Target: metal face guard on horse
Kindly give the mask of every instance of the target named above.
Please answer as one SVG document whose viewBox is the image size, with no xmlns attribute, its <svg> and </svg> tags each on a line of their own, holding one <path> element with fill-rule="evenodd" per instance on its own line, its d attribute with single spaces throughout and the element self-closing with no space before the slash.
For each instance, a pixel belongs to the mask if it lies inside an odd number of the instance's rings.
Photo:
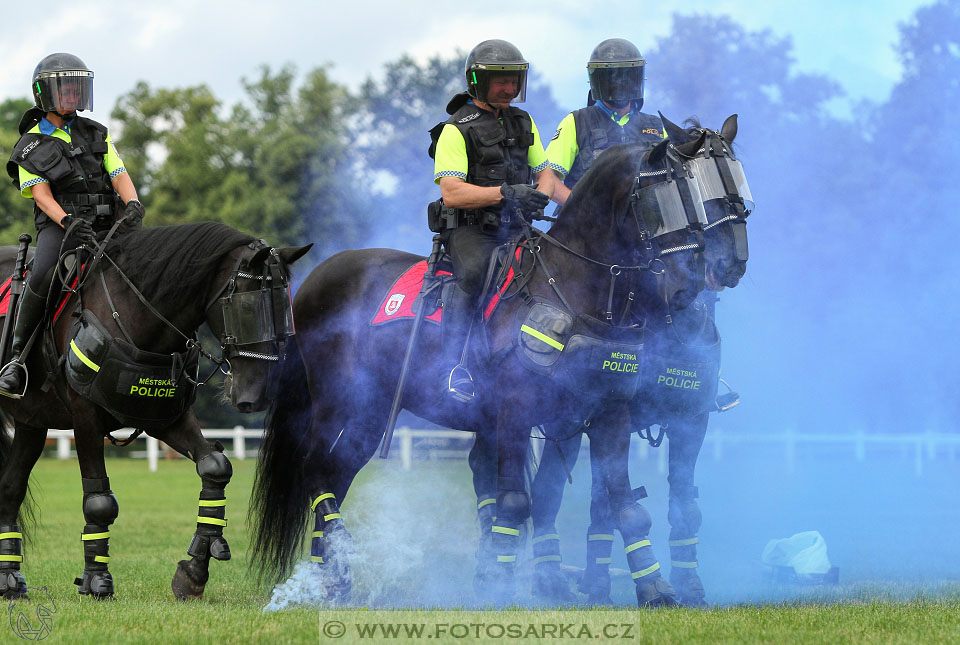
<svg viewBox="0 0 960 645">
<path fill-rule="evenodd" d="M 80 594 L 100 598 L 112 597 L 115 588 L 108 568 L 110 528 L 120 509 L 111 489 L 104 462 L 104 438 L 126 424 L 146 432 L 193 460 L 201 482 L 196 531 L 187 552 L 190 559 L 179 562 L 171 587 L 177 599 L 200 598 L 208 578 L 209 559 L 230 560 L 230 550 L 222 532 L 227 523 L 225 490 L 233 469 L 219 444 L 206 441 L 190 407 L 199 381 L 198 354 L 214 360 L 227 374 L 226 396 L 243 413 L 265 408 L 274 368 L 282 358 L 293 332 L 289 295 L 289 265 L 306 252 L 310 246 L 279 249 L 221 224 L 206 223 L 142 229 L 122 235 L 122 250 L 110 245 L 79 249 L 73 265 L 81 267 L 78 277 L 51 293 L 46 320 L 26 364 L 30 378 L 24 397 L 0 399 L 5 418 L 14 420 L 13 442 L 0 430 L 0 593 L 6 598 L 22 595 L 27 587 L 19 566 L 23 559 L 21 520 L 32 515 L 24 506 L 29 474 L 41 454 L 49 428 L 73 429 L 82 478 L 84 525 L 82 536 L 85 569 L 76 582 Z M 214 359 L 197 341 L 196 331 L 205 321 L 220 342 L 222 356 Z M 0 250 L 0 274 L 12 272 L 17 248 Z"/>
<path fill-rule="evenodd" d="M 522 244 L 515 270 L 519 292 L 502 293 L 499 305 L 482 327 L 484 352 L 471 364 L 478 381 L 477 401 L 470 406 L 438 400 L 430 378 L 414 382 L 405 389 L 401 407 L 441 425 L 496 437 L 498 464 L 494 493 L 498 517 L 488 530 L 497 561 L 488 578 L 501 599 L 512 595 L 519 528 L 529 515 L 529 498 L 524 489 L 524 466 L 530 426 L 564 419 L 585 418 L 609 405 L 611 395 L 629 399 L 637 374 L 610 367 L 613 352 L 636 358 L 642 340 L 631 321 L 633 307 L 648 312 L 686 307 L 704 287 L 703 228 L 707 224 L 699 189 L 683 158 L 696 155 L 704 136 L 681 146 L 618 146 L 603 154 L 579 183 L 549 235 L 536 232 Z M 310 514 L 314 513 L 310 558 L 331 575 L 327 595 L 333 603 L 348 597 L 350 539 L 339 508 L 357 472 L 375 453 L 388 417 L 412 323 L 408 319 L 384 325 L 369 324 L 386 289 L 421 257 L 386 248 L 343 252 L 318 265 L 301 286 L 294 301 L 298 346 L 285 356 L 277 400 L 269 408 L 250 512 L 255 527 L 253 563 L 263 577 L 280 580 L 297 560 Z M 428 324 L 422 331 L 411 364 L 430 367 L 440 342 L 439 328 Z M 545 312 L 567 322 L 543 328 L 531 315 Z M 549 351 L 557 352 L 538 369 L 533 365 Z"/>
<path fill-rule="evenodd" d="M 692 307 L 651 315 L 646 319 L 641 386 L 632 401 L 607 408 L 586 424 L 546 426 L 547 441 L 531 488 L 533 506 L 534 592 L 541 599 L 556 602 L 575 602 L 567 576 L 561 568 L 560 535 L 555 524 L 565 484 L 578 455 L 583 433 L 590 438 L 592 483 L 590 517 L 586 548 L 587 564 L 577 586 L 593 604 L 609 604 L 610 584 L 609 569 L 615 529 L 621 530 L 632 574 L 638 581 L 660 569 L 646 535 L 651 522 L 649 515 L 624 494 L 630 490 L 627 459 L 630 433 L 660 423 L 661 435 L 650 442 L 659 446 L 665 427 L 669 442 L 670 525 L 671 580 L 682 605 L 704 606 L 704 588 L 696 572 L 696 555 L 700 517 L 693 477 L 695 464 L 706 431 L 708 412 L 723 409 L 717 395 L 721 343 L 713 321 L 713 291 L 705 291 Z M 670 139 L 679 144 L 706 133 L 703 148 L 690 168 L 698 177 L 708 221 L 705 231 L 706 283 L 713 290 L 736 286 L 745 272 L 747 259 L 746 219 L 754 204 L 741 167 L 731 149 L 737 131 L 736 114 L 725 120 L 720 132 L 694 127 L 684 131 L 670 130 Z M 470 457 L 475 470 L 494 470 L 496 457 L 480 436 Z M 641 521 L 640 529 L 623 525 L 615 491 Z M 653 595 L 650 601 L 662 600 L 663 593 Z"/>
</svg>

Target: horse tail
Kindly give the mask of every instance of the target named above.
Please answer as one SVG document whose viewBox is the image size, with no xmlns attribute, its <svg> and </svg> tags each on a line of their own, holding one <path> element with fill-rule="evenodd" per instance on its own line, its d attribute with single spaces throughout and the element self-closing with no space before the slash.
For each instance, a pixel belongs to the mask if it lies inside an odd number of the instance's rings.
<svg viewBox="0 0 960 645">
<path fill-rule="evenodd" d="M 16 431 L 12 418 L 5 412 L 0 411 L 0 476 L 12 465 L 11 460 L 13 445 L 11 434 Z M 28 480 L 26 492 L 19 509 L 17 521 L 25 538 L 36 525 L 36 505 Z"/>
<path fill-rule="evenodd" d="M 280 367 L 277 394 L 268 407 L 264 424 L 264 440 L 261 446 L 248 513 L 248 524 L 253 527 L 252 550 L 249 567 L 256 572 L 258 581 L 279 581 L 290 571 L 298 556 L 304 535 L 309 509 L 304 492 L 306 488 L 306 466 L 309 449 L 303 444 L 304 428 L 309 428 L 312 414 L 312 405 L 304 362 L 295 337 L 291 337 Z"/>
</svg>

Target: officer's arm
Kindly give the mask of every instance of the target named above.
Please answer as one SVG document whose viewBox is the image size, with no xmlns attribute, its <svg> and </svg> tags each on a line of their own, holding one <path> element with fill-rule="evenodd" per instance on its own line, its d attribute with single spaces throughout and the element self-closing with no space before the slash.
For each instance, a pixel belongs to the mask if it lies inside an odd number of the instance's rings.
<svg viewBox="0 0 960 645">
<path fill-rule="evenodd" d="M 571 190 L 562 183 L 555 173 L 551 171 L 554 175 L 555 180 L 554 184 L 555 188 L 551 199 L 559 205 L 563 205 L 566 201 L 571 193 Z"/>
<path fill-rule="evenodd" d="M 124 204 L 132 200 L 138 200 L 137 192 L 131 178 L 127 172 L 123 172 L 112 179 L 112 184 L 114 189 L 120 197 Z"/>
<path fill-rule="evenodd" d="M 557 197 L 557 192 L 562 188 L 567 188 L 560 181 L 552 169 L 548 166 L 535 175 L 533 181 L 537 185 L 537 189 L 551 199 L 556 201 Z M 561 205 L 564 202 L 556 202 Z M 568 189 L 567 193 L 571 192 Z"/>
<path fill-rule="evenodd" d="M 30 188 L 34 199 L 39 209 L 58 224 L 67 214 L 53 196 L 49 183 L 43 182 L 34 185 Z"/>
<path fill-rule="evenodd" d="M 503 197 L 499 186 L 489 187 L 482 187 L 467 183 L 463 178 L 448 176 L 440 178 L 439 183 L 444 204 L 450 208 L 468 209 L 499 205 Z"/>
</svg>

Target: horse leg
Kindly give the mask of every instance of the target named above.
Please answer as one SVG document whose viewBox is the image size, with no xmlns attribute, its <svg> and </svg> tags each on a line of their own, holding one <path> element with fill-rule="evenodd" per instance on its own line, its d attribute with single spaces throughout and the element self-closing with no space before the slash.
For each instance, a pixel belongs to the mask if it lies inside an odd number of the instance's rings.
<svg viewBox="0 0 960 645">
<path fill-rule="evenodd" d="M 531 514 L 534 530 L 532 541 L 534 560 L 533 594 L 554 603 L 571 603 L 576 601 L 575 595 L 571 592 L 568 580 L 561 570 L 560 537 L 556 527 L 556 521 L 569 471 L 574 467 L 579 454 L 583 433 L 578 431 L 572 436 L 560 441 L 547 440 L 531 489 Z M 569 428 L 559 425 L 552 432 L 564 435 L 569 434 Z"/>
<path fill-rule="evenodd" d="M 497 471 L 497 449 L 495 437 L 492 432 L 477 432 L 467 461 L 472 471 L 474 488 L 477 499 L 477 516 L 480 533 L 475 558 L 475 570 L 473 581 L 475 594 L 482 595 L 490 581 L 495 575 L 495 556 L 493 550 L 491 531 L 497 511 L 496 501 L 497 491 L 496 475 Z"/>
<path fill-rule="evenodd" d="M 84 554 L 84 568 L 81 576 L 74 581 L 80 595 L 88 595 L 96 599 L 112 598 L 114 591 L 113 579 L 108 569 L 110 525 L 116 520 L 119 510 L 118 502 L 111 489 L 104 462 L 104 435 L 98 422 L 99 412 L 90 404 L 78 398 L 73 399 L 73 412 L 76 423 L 75 432 L 76 446 L 82 480 L 83 501 L 82 506 L 85 523 L 81 537 Z"/>
<path fill-rule="evenodd" d="M 13 443 L 9 444 L 4 428 L 0 427 L 0 467 L 2 471 L 0 478 L 0 596 L 8 600 L 26 595 L 26 582 L 20 570 L 23 559 L 21 522 L 22 506 L 26 497 L 30 472 L 42 452 L 46 433 L 44 429 L 17 423 Z"/>
<path fill-rule="evenodd" d="M 515 571 L 516 558 L 519 545 L 520 529 L 530 515 L 530 498 L 525 489 L 524 467 L 529 443 L 529 424 L 523 425 L 514 420 L 512 411 L 518 409 L 519 403 L 513 404 L 508 398 L 503 401 L 497 416 L 497 447 L 498 467 L 496 517 L 491 527 L 491 542 L 492 546 L 491 563 L 495 560 L 496 564 L 492 566 L 492 579 L 482 595 L 492 602 L 501 603 L 510 601 L 516 592 Z"/>
<path fill-rule="evenodd" d="M 578 589 L 588 596 L 589 603 L 606 605 L 613 604 L 610 598 L 611 582 L 609 570 L 616 525 L 612 514 L 610 499 L 604 477 L 601 456 L 594 457 L 595 451 L 603 449 L 594 447 L 595 432 L 591 437 L 590 447 L 591 461 L 591 486 L 590 521 L 586 538 L 586 567 Z M 607 441 L 599 437 L 596 441 Z"/>
<path fill-rule="evenodd" d="M 356 421 L 350 421 L 344 429 L 330 454 L 320 454 L 308 461 L 314 464 L 313 473 L 307 475 L 308 488 L 311 492 L 311 510 L 314 514 L 314 524 L 311 536 L 311 562 L 315 563 L 323 577 L 324 596 L 332 603 L 349 602 L 352 585 L 352 574 L 349 561 L 354 551 L 353 538 L 345 526 L 339 505 L 344 499 L 357 473 L 373 456 L 380 442 L 383 423 L 381 418 L 385 419 L 387 408 L 382 405 L 371 407 L 373 411 Z M 337 415 L 324 414 L 325 418 L 336 418 Z"/>
<path fill-rule="evenodd" d="M 704 588 L 697 572 L 697 545 L 699 541 L 697 534 L 701 524 L 701 514 L 697 501 L 697 487 L 693 485 L 695 465 L 704 439 L 708 422 L 708 414 L 703 414 L 690 420 L 671 424 L 668 431 L 669 441 L 669 501 L 668 520 L 671 526 L 669 541 L 671 560 L 670 580 L 677 590 L 682 604 L 687 606 L 706 607 Z"/>
<path fill-rule="evenodd" d="M 202 597 L 209 575 L 209 558 L 225 562 L 231 558 L 230 548 L 222 532 L 227 523 L 225 489 L 232 476 L 232 467 L 219 442 L 211 443 L 202 436 L 200 427 L 192 411 L 188 410 L 176 424 L 162 433 L 162 440 L 179 452 L 195 461 L 197 473 L 201 480 L 196 530 L 187 551 L 191 559 L 179 561 L 170 586 L 174 596 L 177 600 L 188 600 Z"/>
<path fill-rule="evenodd" d="M 652 522 L 648 511 L 635 500 L 635 496 L 630 487 L 627 458 L 629 451 L 630 434 L 626 422 L 629 418 L 624 408 L 615 408 L 600 418 L 605 422 L 594 425 L 601 427 L 602 431 L 587 431 L 591 441 L 591 459 L 598 459 L 609 498 L 613 517 L 623 539 L 626 556 L 636 588 L 639 607 L 673 606 L 677 604 L 675 591 L 669 582 L 663 578 L 648 535 Z"/>
</svg>

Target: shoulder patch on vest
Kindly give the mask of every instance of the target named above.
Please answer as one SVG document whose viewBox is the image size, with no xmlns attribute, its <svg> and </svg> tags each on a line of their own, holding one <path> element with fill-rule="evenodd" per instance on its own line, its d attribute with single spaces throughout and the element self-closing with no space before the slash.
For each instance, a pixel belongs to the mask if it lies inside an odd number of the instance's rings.
<svg viewBox="0 0 960 645">
<path fill-rule="evenodd" d="M 28 154 L 31 151 L 39 145 L 40 141 L 38 138 L 25 146 L 22 150 L 20 156 L 21 159 L 25 159 Z"/>
<path fill-rule="evenodd" d="M 477 118 L 482 114 L 479 110 L 462 118 L 456 122 L 461 124 L 466 123 L 473 120 Z"/>
</svg>

